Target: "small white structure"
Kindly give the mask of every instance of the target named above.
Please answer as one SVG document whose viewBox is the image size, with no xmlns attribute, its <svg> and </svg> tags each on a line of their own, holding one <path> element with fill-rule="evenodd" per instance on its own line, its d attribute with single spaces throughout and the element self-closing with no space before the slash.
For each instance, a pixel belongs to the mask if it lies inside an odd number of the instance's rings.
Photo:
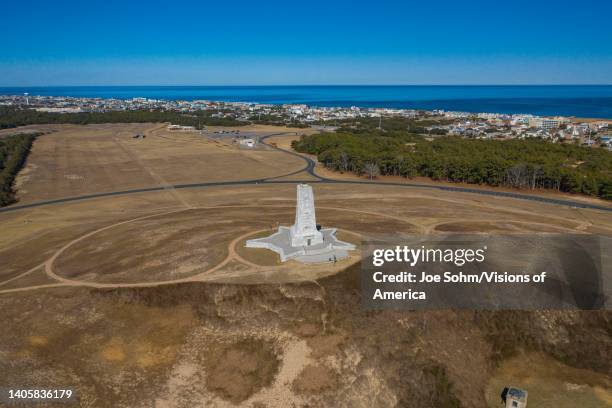
<svg viewBox="0 0 612 408">
<path fill-rule="evenodd" d="M 507 390 L 505 408 L 526 408 L 527 406 L 528 391 L 513 387 L 509 387 Z"/>
<path fill-rule="evenodd" d="M 335 235 L 337 230 L 334 228 L 320 229 L 316 222 L 313 191 L 311 185 L 299 184 L 297 188 L 297 205 L 294 225 L 290 227 L 280 226 L 277 232 L 265 238 L 254 239 L 246 241 L 246 247 L 255 248 L 265 248 L 278 253 L 282 262 L 292 259 L 307 263 L 316 263 L 333 262 L 348 257 L 348 251 L 356 249 L 354 245 L 337 239 Z"/>
<path fill-rule="evenodd" d="M 250 148 L 254 147 L 255 145 L 255 140 L 251 138 L 243 138 L 245 139 L 240 139 L 240 142 L 239 140 L 240 145 Z"/>
<path fill-rule="evenodd" d="M 196 130 L 194 126 L 176 125 L 171 124 L 167 126 L 167 129 L 170 131 L 188 132 L 192 132 Z"/>
</svg>

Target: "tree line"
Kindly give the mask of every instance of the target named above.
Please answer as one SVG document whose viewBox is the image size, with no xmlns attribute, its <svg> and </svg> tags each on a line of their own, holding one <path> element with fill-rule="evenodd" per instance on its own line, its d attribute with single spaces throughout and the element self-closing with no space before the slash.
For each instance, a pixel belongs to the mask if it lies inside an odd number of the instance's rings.
<svg viewBox="0 0 612 408">
<path fill-rule="evenodd" d="M 447 129 L 435 128 L 436 127 L 451 124 L 455 120 L 437 117 L 425 117 L 413 118 L 396 116 L 383 118 L 374 116 L 375 117 L 364 117 L 334 120 L 330 123 L 322 122 L 317 124 L 330 124 L 339 126 L 345 129 L 349 129 L 352 131 L 374 131 L 378 130 L 391 131 L 407 131 L 413 134 L 431 134 L 442 135 L 448 133 Z M 429 131 L 429 127 L 435 127 Z"/>
<path fill-rule="evenodd" d="M 350 129 L 344 128 L 335 133 L 326 133 L 304 136 L 292 145 L 297 151 L 317 155 L 319 161 L 329 168 L 341 172 L 351 172 L 373 178 L 380 174 L 408 177 L 423 176 L 436 180 L 532 189 L 553 189 L 559 191 L 584 194 L 612 200 L 612 151 L 567 144 L 555 144 L 541 140 L 477 140 L 443 136 L 431 141 L 407 132 L 395 131 L 384 132 L 370 129 Z"/>
<path fill-rule="evenodd" d="M 233 118 L 217 117 L 212 116 L 215 112 L 203 110 L 191 113 L 185 113 L 156 110 L 148 110 L 95 112 L 61 113 L 40 112 L 32 109 L 20 109 L 8 107 L 0 107 L 0 129 L 35 124 L 81 124 L 79 125 L 106 123 L 147 123 L 168 122 L 179 125 L 192 126 L 199 128 L 206 126 L 242 126 L 246 124 Z"/>
<path fill-rule="evenodd" d="M 295 119 L 289 118 L 288 116 L 279 114 L 277 115 L 265 114 L 267 115 L 253 115 L 249 116 L 249 120 L 252 124 L 265 125 L 282 126 L 294 128 L 307 128 L 310 126 Z"/>
<path fill-rule="evenodd" d="M 20 134 L 8 136 L 0 139 L 0 206 L 5 206 L 15 202 L 14 179 L 23 166 L 30 151 L 33 141 L 40 133 L 35 134 Z"/>
</svg>

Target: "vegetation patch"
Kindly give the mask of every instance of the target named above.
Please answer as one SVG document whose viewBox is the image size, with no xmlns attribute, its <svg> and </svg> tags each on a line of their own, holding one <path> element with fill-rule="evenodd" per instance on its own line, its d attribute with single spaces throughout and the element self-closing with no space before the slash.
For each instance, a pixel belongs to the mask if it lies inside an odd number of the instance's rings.
<svg viewBox="0 0 612 408">
<path fill-rule="evenodd" d="M 242 402 L 263 388 L 271 384 L 279 369 L 280 361 L 271 342 L 252 338 L 246 338 L 233 343 L 212 343 L 208 349 L 204 361 L 206 372 L 206 384 L 209 389 L 222 398 L 237 403 Z"/>
<path fill-rule="evenodd" d="M 429 141 L 406 130 L 383 131 L 367 129 L 341 129 L 336 133 L 325 133 L 303 136 L 292 144 L 293 148 L 302 153 L 315 154 L 320 162 L 330 169 L 342 172 L 351 172 L 373 178 L 379 175 L 387 175 L 409 177 L 422 176 L 437 180 L 529 189 L 551 189 L 564 192 L 579 193 L 612 200 L 612 152 L 602 149 L 596 149 L 569 144 L 555 144 L 541 140 L 477 140 L 443 136 Z"/>
<path fill-rule="evenodd" d="M 149 123 L 168 122 L 179 125 L 192 126 L 199 128 L 206 126 L 243 126 L 247 123 L 228 117 L 213 117 L 212 115 L 217 112 L 203 110 L 187 114 L 175 112 L 156 110 L 148 111 L 142 110 L 128 111 L 91 112 L 69 113 L 57 113 L 41 112 L 31 109 L 22 109 L 3 107 L 0 111 L 0 129 L 35 124 L 78 124 L 82 125 L 89 124 L 116 123 Z"/>
<path fill-rule="evenodd" d="M 23 166 L 29 153 L 34 139 L 41 134 L 18 134 L 9 136 L 4 138 L 0 138 L 0 206 L 5 206 L 15 202 L 15 198 L 14 181 L 17 174 Z"/>
<path fill-rule="evenodd" d="M 430 397 L 432 402 L 431 406 L 443 408 L 459 408 L 463 406 L 454 393 L 452 384 L 449 379 L 444 367 L 435 364 L 424 369 L 423 374 L 426 380 L 432 382 L 433 385 Z"/>
<path fill-rule="evenodd" d="M 335 390 L 338 386 L 338 376 L 335 371 L 324 365 L 307 365 L 295 380 L 293 386 L 297 393 L 305 395 L 319 395 L 327 391 Z"/>
<path fill-rule="evenodd" d="M 331 334 L 327 335 L 319 335 L 308 338 L 307 342 L 312 351 L 311 353 L 312 357 L 317 358 L 322 358 L 337 353 L 342 345 L 346 341 L 346 336 L 341 334 Z"/>
</svg>

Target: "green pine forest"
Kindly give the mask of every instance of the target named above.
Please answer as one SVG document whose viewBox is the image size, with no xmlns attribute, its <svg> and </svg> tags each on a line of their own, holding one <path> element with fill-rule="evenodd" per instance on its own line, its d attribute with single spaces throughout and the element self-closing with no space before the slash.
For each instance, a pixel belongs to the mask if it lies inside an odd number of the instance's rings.
<svg viewBox="0 0 612 408">
<path fill-rule="evenodd" d="M 40 134 L 18 134 L 0 138 L 0 206 L 4 206 L 15 202 L 14 180 L 18 172 L 23 167 L 34 140 Z"/>
<path fill-rule="evenodd" d="M 93 112 L 73 113 L 56 113 L 40 112 L 30 109 L 19 109 L 4 107 L 0 109 L 0 129 L 33 124 L 77 124 L 81 125 L 107 123 L 147 123 L 168 122 L 179 125 L 192 126 L 199 128 L 206 126 L 243 126 L 248 124 L 232 118 L 225 118 L 211 117 L 217 111 L 199 111 L 191 113 L 185 113 L 155 110 L 151 111 L 142 110 L 126 111 Z"/>
<path fill-rule="evenodd" d="M 274 125 L 301 128 L 309 126 L 295 121 L 288 121 L 286 117 L 281 115 L 260 117 L 254 116 L 247 121 L 241 121 L 231 117 L 213 117 L 212 115 L 219 112 L 224 113 L 231 113 L 231 110 L 202 110 L 186 113 L 170 111 L 148 110 L 69 113 L 57 113 L 41 112 L 31 109 L 19 109 L 7 107 L 0 107 L 0 129 L 13 128 L 20 126 L 35 124 L 76 124 L 80 125 L 108 123 L 158 123 L 167 122 L 178 125 L 193 126 L 200 130 L 205 126 L 230 126 L 235 127 L 248 125 L 249 123 Z"/>
<path fill-rule="evenodd" d="M 330 169 L 341 172 L 351 172 L 373 178 L 379 175 L 391 175 L 407 177 L 423 176 L 436 180 L 528 189 L 551 189 L 564 192 L 580 193 L 612 201 L 612 152 L 599 148 L 591 148 L 570 144 L 555 144 L 541 140 L 485 140 L 443 136 L 429 141 L 421 136 L 400 130 L 382 131 L 367 127 L 362 129 L 340 128 L 336 133 L 324 133 L 304 136 L 292 145 L 297 151 L 316 155 L 319 161 Z"/>
</svg>

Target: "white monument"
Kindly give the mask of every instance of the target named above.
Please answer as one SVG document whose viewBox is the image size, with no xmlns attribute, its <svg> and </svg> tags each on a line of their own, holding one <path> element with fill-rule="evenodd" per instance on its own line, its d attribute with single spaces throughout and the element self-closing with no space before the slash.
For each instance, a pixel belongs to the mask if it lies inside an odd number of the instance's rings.
<svg viewBox="0 0 612 408">
<path fill-rule="evenodd" d="M 311 186 L 304 184 L 297 185 L 297 202 L 295 222 L 291 229 L 291 246 L 297 247 L 300 246 L 309 246 L 323 243 L 323 237 L 321 232 L 317 229 L 316 222 L 313 191 Z"/>
<path fill-rule="evenodd" d="M 311 186 L 300 183 L 297 187 L 297 202 L 295 220 L 295 224 L 290 227 L 280 226 L 277 232 L 265 238 L 254 239 L 246 241 L 246 247 L 257 248 L 265 248 L 277 252 L 280 256 L 282 262 L 292 259 L 308 263 L 314 263 L 333 262 L 348 257 L 348 251 L 356 249 L 354 245 L 336 239 L 336 228 L 320 229 L 316 222 L 313 191 Z"/>
</svg>

